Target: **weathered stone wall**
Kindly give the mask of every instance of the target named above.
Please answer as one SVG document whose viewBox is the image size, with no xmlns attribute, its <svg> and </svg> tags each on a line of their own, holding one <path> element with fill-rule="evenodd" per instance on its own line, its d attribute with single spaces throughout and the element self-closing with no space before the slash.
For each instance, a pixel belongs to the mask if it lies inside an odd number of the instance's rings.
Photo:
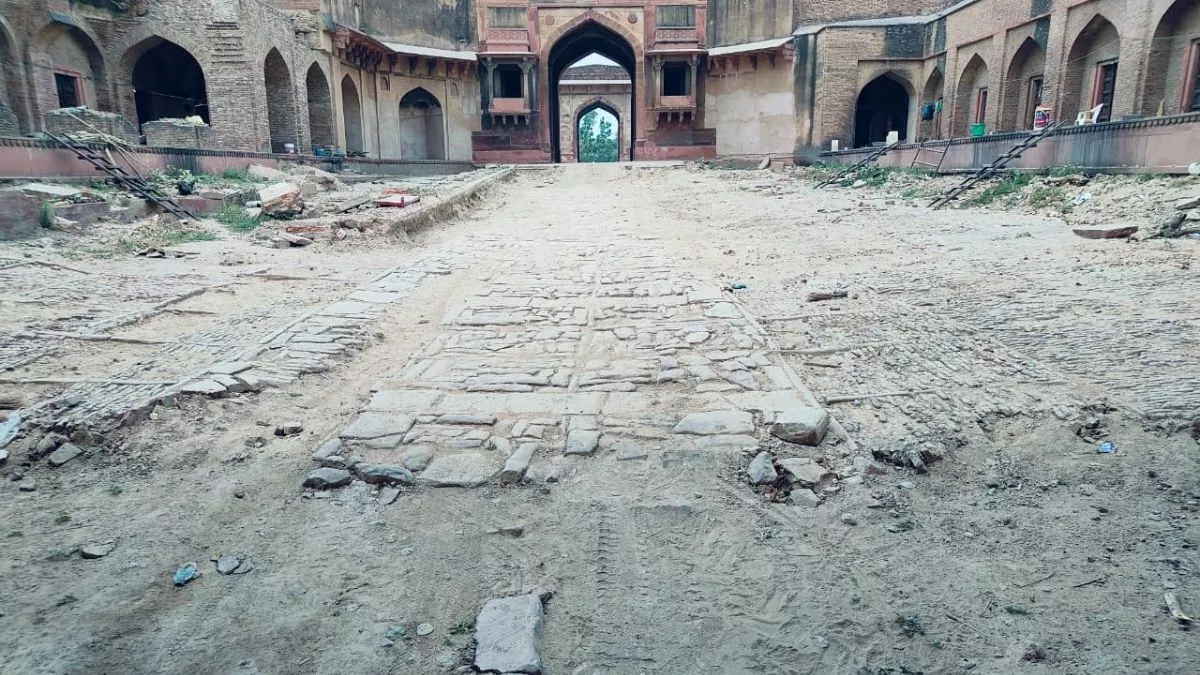
<svg viewBox="0 0 1200 675">
<path fill-rule="evenodd" d="M 206 125 L 199 125 L 175 119 L 161 119 L 142 124 L 142 129 L 145 136 L 147 145 L 159 147 L 174 148 L 209 149 L 215 148 L 211 129 Z"/>
<path fill-rule="evenodd" d="M 791 153 L 796 143 L 798 132 L 794 92 L 794 64 L 789 60 L 779 58 L 773 66 L 765 59 L 761 59 L 757 68 L 747 68 L 734 73 L 709 76 L 705 82 L 705 123 L 717 130 L 716 149 L 718 155 L 758 155 Z"/>
<path fill-rule="evenodd" d="M 44 119 L 44 130 L 57 134 L 88 134 L 103 133 L 117 138 L 131 145 L 140 144 L 140 135 L 137 128 L 122 116 L 114 113 L 106 113 L 85 108 L 65 108 L 46 112 Z"/>
<path fill-rule="evenodd" d="M 794 26 L 792 0 L 758 0 L 750 3 L 745 0 L 709 0 L 707 4 L 707 33 L 709 46 L 723 46 L 785 36 L 791 33 Z"/>
<path fill-rule="evenodd" d="M 460 49 L 475 42 L 475 0 L 328 0 L 329 10 L 335 21 L 372 35 L 403 43 L 451 49 Z"/>
</svg>

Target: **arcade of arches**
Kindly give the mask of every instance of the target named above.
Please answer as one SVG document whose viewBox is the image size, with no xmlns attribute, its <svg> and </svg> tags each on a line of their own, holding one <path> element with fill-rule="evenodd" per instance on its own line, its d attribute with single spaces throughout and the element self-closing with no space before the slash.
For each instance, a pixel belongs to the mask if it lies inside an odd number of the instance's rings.
<svg viewBox="0 0 1200 675">
<path fill-rule="evenodd" d="M 892 132 L 905 142 L 1030 129 L 1037 110 L 1059 120 L 1117 121 L 1200 112 L 1200 4 L 1192 0 L 1089 0 L 1048 4 L 1037 16 L 1004 10 L 1016 0 L 978 0 L 968 6 L 947 1 L 891 0 L 886 18 L 848 7 L 766 0 L 772 11 L 756 13 L 700 0 L 663 5 L 651 0 L 576 6 L 516 0 L 480 0 L 427 18 L 420 0 L 403 21 L 379 0 L 333 4 L 328 19 L 296 23 L 277 10 L 306 14 L 289 0 L 196 3 L 168 0 L 154 3 L 154 11 L 79 9 L 71 2 L 47 19 L 42 4 L 0 0 L 0 133 L 14 136 L 46 128 L 54 109 L 81 106 L 122 115 L 134 139 L 147 123 L 197 117 L 212 128 L 207 147 L 275 152 L 341 149 L 373 158 L 497 162 L 573 161 L 577 156 L 575 113 L 599 99 L 618 112 L 622 160 L 811 154 L 837 141 L 844 148 L 884 143 Z M 618 65 L 625 81 L 562 85 L 567 69 L 594 52 Z M 405 45 L 384 35 L 407 35 Z"/>
</svg>

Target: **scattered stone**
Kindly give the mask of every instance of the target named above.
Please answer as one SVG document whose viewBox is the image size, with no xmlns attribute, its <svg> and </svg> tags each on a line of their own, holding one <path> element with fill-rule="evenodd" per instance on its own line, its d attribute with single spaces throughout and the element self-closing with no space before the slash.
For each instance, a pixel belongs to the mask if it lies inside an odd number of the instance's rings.
<svg viewBox="0 0 1200 675">
<path fill-rule="evenodd" d="M 297 185 L 289 182 L 281 182 L 259 189 L 259 199 L 262 203 L 262 214 L 269 217 L 288 218 L 298 215 L 302 212 L 304 205 L 303 198 Z"/>
<path fill-rule="evenodd" d="M 524 532 L 525 526 L 523 525 L 516 525 L 501 527 L 491 532 L 493 534 L 498 534 L 515 538 L 518 538 L 522 536 Z"/>
<path fill-rule="evenodd" d="M 481 672 L 539 674 L 543 671 L 541 655 L 543 617 L 542 600 L 536 595 L 522 595 L 488 600 L 476 620 L 476 639 L 475 668 Z"/>
<path fill-rule="evenodd" d="M 54 467 L 60 467 L 73 460 L 83 454 L 82 450 L 76 446 L 70 443 L 64 443 L 48 457 L 48 461 Z"/>
<path fill-rule="evenodd" d="M 636 443 L 623 441 L 615 445 L 615 449 L 617 453 L 616 459 L 619 461 L 627 461 L 644 460 L 648 458 L 648 452 L 640 445 Z"/>
<path fill-rule="evenodd" d="M 26 183 L 15 188 L 29 195 L 44 198 L 63 200 L 82 195 L 82 191 L 73 187 L 62 185 L 38 183 Z"/>
<path fill-rule="evenodd" d="M 342 445 L 341 440 L 337 438 L 333 438 L 322 444 L 312 455 L 312 461 L 321 462 L 330 457 L 339 455 L 341 451 Z"/>
<path fill-rule="evenodd" d="M 833 474 L 811 459 L 807 458 L 786 458 L 778 461 L 779 466 L 789 475 L 791 483 L 805 487 L 813 487 L 818 485 L 827 478 L 832 478 Z"/>
<path fill-rule="evenodd" d="M 754 422 L 753 415 L 748 412 L 732 410 L 689 413 L 673 429 L 674 433 L 681 434 L 708 435 L 725 435 L 752 434 L 754 430 Z"/>
<path fill-rule="evenodd" d="M 579 429 L 574 429 L 569 432 L 566 438 L 564 453 L 566 455 L 589 455 L 593 454 L 598 446 L 600 435 L 599 431 Z"/>
<path fill-rule="evenodd" d="M 378 502 L 382 505 L 389 505 L 395 502 L 400 494 L 400 490 L 394 487 L 386 486 L 380 489 L 378 496 Z"/>
<path fill-rule="evenodd" d="M 778 474 L 773 465 L 773 458 L 769 452 L 763 451 L 758 454 L 751 462 L 747 472 L 753 484 L 757 485 L 772 484 L 778 479 Z"/>
<path fill-rule="evenodd" d="M 799 505 L 814 507 L 818 506 L 822 503 L 822 499 L 810 489 L 804 488 L 792 490 L 789 495 L 792 503 Z"/>
<path fill-rule="evenodd" d="M 706 331 L 695 331 L 685 335 L 684 341 L 689 344 L 693 344 L 693 345 L 702 343 L 709 339 L 710 333 Z"/>
<path fill-rule="evenodd" d="M 770 428 L 770 433 L 777 438 L 792 443 L 809 446 L 816 446 L 820 444 L 826 432 L 829 422 L 829 415 L 824 409 L 812 407 L 791 407 L 778 413 Z"/>
<path fill-rule="evenodd" d="M 1200 195 L 1197 195 L 1188 197 L 1177 200 L 1174 205 L 1176 210 L 1185 211 L 1195 208 L 1200 207 Z"/>
<path fill-rule="evenodd" d="M 354 470 L 360 479 L 369 484 L 391 485 L 396 484 L 411 484 L 415 481 L 413 474 L 406 467 L 394 465 L 359 463 L 354 466 Z"/>
<path fill-rule="evenodd" d="M 233 574 L 241 564 L 242 560 L 237 556 L 228 554 L 224 554 L 219 557 L 216 562 L 216 569 L 219 574 L 224 575 L 229 575 Z"/>
<path fill-rule="evenodd" d="M 855 456 L 852 461 L 853 468 L 857 473 L 867 475 L 885 475 L 886 469 L 871 459 L 864 456 Z"/>
<path fill-rule="evenodd" d="M 1088 483 L 1084 483 L 1077 486 L 1077 489 L 1080 494 L 1086 496 L 1093 496 L 1096 491 L 1096 485 Z"/>
<path fill-rule="evenodd" d="M 288 174 L 273 168 L 258 164 L 252 164 L 248 166 L 247 171 L 252 176 L 268 181 L 282 181 L 288 179 Z"/>
<path fill-rule="evenodd" d="M 486 483 L 495 477 L 500 471 L 495 453 L 487 451 L 474 453 L 468 452 L 457 453 L 435 457 L 417 479 L 417 484 L 435 487 L 477 487 Z"/>
<path fill-rule="evenodd" d="M 31 492 L 36 491 L 37 487 L 36 480 L 32 478 L 25 478 L 18 484 L 18 490 L 22 492 Z"/>
<path fill-rule="evenodd" d="M 506 461 L 500 475 L 501 482 L 516 482 L 521 480 L 524 476 L 538 447 L 537 443 L 522 443 L 518 448 Z"/>
<path fill-rule="evenodd" d="M 342 487 L 351 483 L 351 476 L 349 472 L 343 469 L 338 469 L 323 467 L 310 472 L 303 482 L 303 487 L 321 490 Z"/>
<path fill-rule="evenodd" d="M 418 625 L 416 632 L 418 636 L 427 636 L 433 632 L 434 628 L 431 624 L 427 623 L 422 623 Z"/>
<path fill-rule="evenodd" d="M 93 544 L 86 546 L 81 549 L 81 557 L 84 559 L 98 559 L 103 558 L 110 554 L 116 547 L 116 543 L 111 541 L 99 544 Z"/>
<path fill-rule="evenodd" d="M 856 526 L 858 523 L 858 519 L 851 514 L 847 513 L 843 513 L 840 517 L 841 522 L 849 526 Z"/>
<path fill-rule="evenodd" d="M 303 426 L 301 424 L 294 422 L 288 422 L 276 427 L 274 432 L 277 437 L 286 437 L 300 434 L 303 430 Z"/>
</svg>

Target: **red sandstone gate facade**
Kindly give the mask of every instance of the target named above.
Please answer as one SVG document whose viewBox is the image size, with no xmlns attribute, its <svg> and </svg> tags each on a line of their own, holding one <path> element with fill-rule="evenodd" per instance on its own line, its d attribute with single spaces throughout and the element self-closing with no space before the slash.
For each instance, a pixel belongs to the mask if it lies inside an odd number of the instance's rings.
<svg viewBox="0 0 1200 675">
<path fill-rule="evenodd" d="M 621 123 L 628 126 L 628 146 L 621 149 L 621 156 L 637 160 L 713 158 L 716 152 L 716 130 L 704 127 L 702 63 L 705 46 L 705 6 L 688 6 L 685 12 L 676 11 L 679 6 L 653 0 L 598 7 L 529 6 L 522 0 L 481 0 L 477 6 L 483 114 L 482 129 L 472 134 L 473 159 L 488 162 L 550 162 L 564 159 L 560 125 L 558 83 L 563 71 L 579 59 L 595 52 L 621 65 L 631 77 L 633 96 L 633 113 Z M 659 15 L 665 5 L 671 9 Z"/>
</svg>

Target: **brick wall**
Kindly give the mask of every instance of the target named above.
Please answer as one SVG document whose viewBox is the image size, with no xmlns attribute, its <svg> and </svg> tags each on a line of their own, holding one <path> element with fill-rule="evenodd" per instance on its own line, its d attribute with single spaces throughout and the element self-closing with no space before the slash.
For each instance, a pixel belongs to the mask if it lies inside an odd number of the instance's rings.
<svg viewBox="0 0 1200 675">
<path fill-rule="evenodd" d="M 135 145 L 140 143 L 140 135 L 137 128 L 122 116 L 115 113 L 106 113 L 86 108 L 66 108 L 48 111 L 44 117 L 44 130 L 57 134 L 94 134 L 98 132 L 116 137 L 129 144 Z"/>
<path fill-rule="evenodd" d="M 163 119 L 144 123 L 142 127 L 146 140 L 147 145 L 156 147 L 179 148 L 208 149 L 216 147 L 212 135 L 212 129 L 206 125 L 195 125 L 182 120 L 168 119 Z"/>
<path fill-rule="evenodd" d="M 20 135 L 20 127 L 18 119 L 6 102 L 0 98 L 0 136 L 16 136 Z"/>
</svg>

